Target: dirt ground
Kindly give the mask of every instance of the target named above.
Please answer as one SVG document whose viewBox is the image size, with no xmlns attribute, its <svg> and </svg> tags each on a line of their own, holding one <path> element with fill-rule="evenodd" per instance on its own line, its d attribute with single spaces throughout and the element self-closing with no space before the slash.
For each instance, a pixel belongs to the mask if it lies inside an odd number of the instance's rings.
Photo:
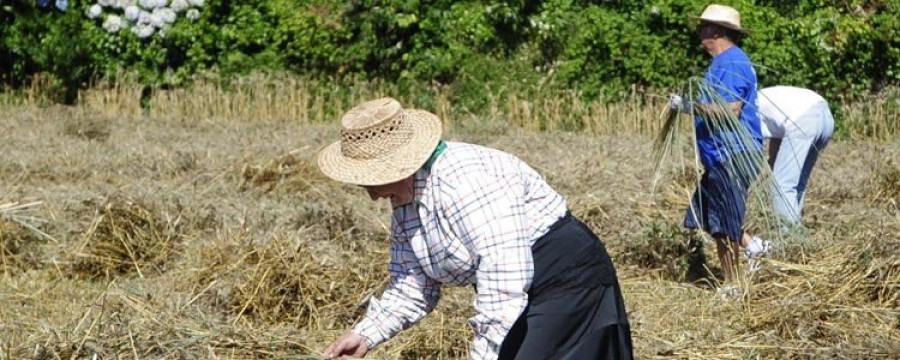
<svg viewBox="0 0 900 360">
<path fill-rule="evenodd" d="M 315 152 L 336 137 L 338 127 L 257 120 L 194 120 L 136 117 L 114 118 L 71 108 L 7 107 L 0 128 L 0 204 L 42 202 L 22 212 L 46 237 L 5 219 L 0 224 L 0 359 L 165 359 L 312 358 L 363 314 L 367 298 L 385 286 L 389 212 L 387 204 L 371 202 L 361 189 L 329 182 L 315 169 Z M 637 136 L 604 137 L 567 133 L 534 133 L 494 126 L 488 131 L 466 128 L 448 129 L 447 139 L 489 145 L 516 154 L 537 169 L 566 198 L 572 211 L 590 225 L 605 241 L 617 267 L 630 318 L 637 359 L 849 359 L 900 358 L 900 145 L 833 141 L 813 173 L 804 211 L 808 235 L 784 238 L 760 271 L 752 275 L 741 299 L 722 302 L 705 281 L 691 282 L 690 270 L 696 259 L 679 225 L 692 183 L 690 172 L 678 170 L 685 151 L 674 157 L 656 192 L 651 192 L 653 170 L 651 140 Z M 471 288 L 448 289 L 437 309 L 422 322 L 369 354 L 374 359 L 464 359 L 471 336 L 465 319 L 473 315 Z M 712 245 L 706 244 L 707 266 L 716 274 L 718 265 Z M 751 226 L 765 226 L 751 215 Z"/>
</svg>

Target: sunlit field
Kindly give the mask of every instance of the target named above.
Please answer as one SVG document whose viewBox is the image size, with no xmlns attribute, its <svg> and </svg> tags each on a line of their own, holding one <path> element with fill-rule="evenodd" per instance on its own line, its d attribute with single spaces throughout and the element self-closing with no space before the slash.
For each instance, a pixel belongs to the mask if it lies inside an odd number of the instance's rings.
<svg viewBox="0 0 900 360">
<path fill-rule="evenodd" d="M 40 101 L 5 101 L 0 132 L 0 359 L 311 359 L 363 315 L 368 297 L 379 292 L 386 282 L 389 212 L 388 204 L 372 202 L 361 189 L 332 182 L 319 173 L 314 161 L 317 151 L 337 137 L 336 112 L 379 91 L 367 90 L 340 100 L 295 91 L 302 85 L 268 91 L 284 95 L 265 102 L 264 89 L 224 98 L 213 90 L 205 97 L 173 93 L 157 93 L 153 107 L 142 112 L 137 95 L 124 88 L 86 93 L 82 106 L 41 105 Z M 664 173 L 656 193 L 650 192 L 653 173 L 652 139 L 662 104 L 648 100 L 613 105 L 579 104 L 575 97 L 498 98 L 488 119 L 455 110 L 438 95 L 430 109 L 445 118 L 446 139 L 488 145 L 516 154 L 537 169 L 567 200 L 570 208 L 604 239 L 617 267 L 631 323 L 637 359 L 851 359 L 900 358 L 900 144 L 893 140 L 893 111 L 883 106 L 877 123 L 860 120 L 877 113 L 871 108 L 849 108 L 844 115 L 859 124 L 828 146 L 811 178 L 804 219 L 810 234 L 808 239 L 785 238 L 749 284 L 740 300 L 722 301 L 709 286 L 715 279 L 689 280 L 704 255 L 690 249 L 679 223 L 693 185 L 694 170 L 671 166 Z M 469 287 L 448 289 L 438 307 L 424 321 L 369 354 L 373 359 L 465 359 L 471 335 L 465 320 L 472 315 L 473 290 Z M 714 274 L 719 271 L 713 244 L 705 244 L 706 264 Z M 576 105 L 582 109 L 576 132 L 559 131 L 573 125 L 569 111 Z M 676 149 L 673 160 L 691 164 L 689 148 Z"/>
</svg>

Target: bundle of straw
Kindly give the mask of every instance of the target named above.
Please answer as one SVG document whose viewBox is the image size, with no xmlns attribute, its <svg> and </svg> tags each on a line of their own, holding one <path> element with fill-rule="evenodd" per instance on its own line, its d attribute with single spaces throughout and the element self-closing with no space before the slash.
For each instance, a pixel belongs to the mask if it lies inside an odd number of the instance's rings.
<svg viewBox="0 0 900 360">
<path fill-rule="evenodd" d="M 0 205 L 0 219 L 10 221 L 16 223 L 33 232 L 41 236 L 50 239 L 54 239 L 52 237 L 36 227 L 36 224 L 46 223 L 46 220 L 33 216 L 27 215 L 27 211 L 38 206 L 43 202 L 40 201 L 36 201 L 27 203 L 11 202 Z"/>
</svg>

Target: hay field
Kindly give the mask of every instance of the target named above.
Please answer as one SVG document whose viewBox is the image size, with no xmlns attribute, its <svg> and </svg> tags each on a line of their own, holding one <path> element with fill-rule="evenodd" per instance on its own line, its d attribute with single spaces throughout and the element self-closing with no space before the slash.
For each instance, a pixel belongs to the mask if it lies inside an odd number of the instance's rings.
<svg viewBox="0 0 900 360">
<path fill-rule="evenodd" d="M 43 237 L 6 218 L 0 221 L 0 359 L 310 359 L 363 314 L 366 297 L 381 290 L 386 275 L 388 204 L 373 202 L 359 189 L 326 181 L 317 171 L 312 159 L 317 149 L 335 138 L 337 127 L 261 120 L 188 120 L 172 117 L 110 116 L 80 108 L 5 106 L 0 127 L 0 204 L 42 202 L 20 213 L 50 237 Z M 658 194 L 648 193 L 653 171 L 649 137 L 539 133 L 493 126 L 486 131 L 463 127 L 449 129 L 448 138 L 492 146 L 517 154 L 538 169 L 568 199 L 570 207 L 605 240 L 617 266 L 631 320 L 637 359 L 849 359 L 900 358 L 900 143 L 837 142 L 830 144 L 812 178 L 806 209 L 811 241 L 785 244 L 754 278 L 745 296 L 738 301 L 721 302 L 706 285 L 687 282 L 698 254 L 690 249 L 678 225 L 691 183 L 690 172 L 669 171 Z M 465 319 L 471 315 L 472 289 L 456 288 L 447 290 L 441 304 L 425 321 L 369 354 L 373 359 L 464 359 L 470 335 Z M 716 272 L 714 249 L 707 243 L 708 265 Z"/>
</svg>

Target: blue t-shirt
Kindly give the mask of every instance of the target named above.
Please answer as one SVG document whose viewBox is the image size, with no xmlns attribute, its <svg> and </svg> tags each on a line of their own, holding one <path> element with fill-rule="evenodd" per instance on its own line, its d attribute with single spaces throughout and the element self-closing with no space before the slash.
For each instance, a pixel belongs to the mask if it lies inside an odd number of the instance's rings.
<svg viewBox="0 0 900 360">
<path fill-rule="evenodd" d="M 716 129 L 712 129 L 704 123 L 706 121 L 700 116 L 696 116 L 695 125 L 697 140 L 701 161 L 705 167 L 711 167 L 723 161 L 732 154 L 750 150 L 758 151 L 762 149 L 762 137 L 760 120 L 755 108 L 757 93 L 757 76 L 750 59 L 739 47 L 733 46 L 714 57 L 704 79 L 724 102 L 743 102 L 738 121 L 746 128 L 748 136 L 753 140 L 754 147 L 749 149 L 745 146 L 741 146 L 740 137 L 736 132 Z M 709 102 L 708 98 L 703 102 Z"/>
</svg>

